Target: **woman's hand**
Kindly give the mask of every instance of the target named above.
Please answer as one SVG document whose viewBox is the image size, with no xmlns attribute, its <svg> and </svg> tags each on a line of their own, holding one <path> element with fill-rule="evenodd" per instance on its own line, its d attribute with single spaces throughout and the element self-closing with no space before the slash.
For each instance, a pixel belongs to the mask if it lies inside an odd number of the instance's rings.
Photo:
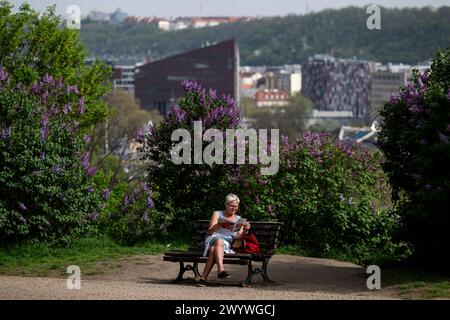
<svg viewBox="0 0 450 320">
<path fill-rule="evenodd" d="M 244 231 L 248 231 L 250 228 L 250 224 L 247 222 L 246 222 L 243 227 L 244 229 Z"/>
</svg>

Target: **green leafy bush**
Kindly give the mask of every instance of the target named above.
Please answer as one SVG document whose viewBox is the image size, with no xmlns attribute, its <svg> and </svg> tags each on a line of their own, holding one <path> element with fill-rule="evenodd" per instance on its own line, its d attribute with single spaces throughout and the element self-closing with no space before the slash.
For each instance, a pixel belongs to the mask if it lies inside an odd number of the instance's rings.
<svg viewBox="0 0 450 320">
<path fill-rule="evenodd" d="M 162 230 L 186 230 L 192 227 L 192 220 L 209 218 L 212 211 L 222 208 L 225 195 L 221 187 L 222 183 L 235 166 L 215 164 L 184 164 L 178 165 L 173 162 L 171 156 L 172 148 L 179 142 L 171 142 L 171 136 L 174 130 L 183 128 L 188 130 L 194 138 L 194 121 L 202 121 L 202 135 L 207 129 L 214 128 L 223 132 L 227 129 L 237 128 L 241 118 L 241 112 L 231 98 L 227 96 L 218 99 L 214 90 L 207 92 L 195 83 L 187 81 L 183 83 L 186 94 L 179 104 L 173 107 L 170 114 L 155 127 L 150 128 L 150 132 L 145 134 L 138 132 L 138 141 L 143 141 L 143 146 L 140 150 L 143 159 L 149 160 L 149 167 L 147 171 L 147 183 L 156 194 L 155 201 L 155 207 L 162 215 Z M 194 148 L 192 147 L 191 159 L 194 163 Z M 210 142 L 203 142 L 203 148 Z"/>
<path fill-rule="evenodd" d="M 91 166 L 85 144 L 89 137 L 79 134 L 78 129 L 79 123 L 72 119 L 85 112 L 84 99 L 79 93 L 76 86 L 66 86 L 62 79 L 56 80 L 47 75 L 27 88 L 21 83 L 14 85 L 10 82 L 8 71 L 0 67 L 0 164 L 0 238 L 2 243 L 11 243 L 27 239 L 66 243 L 74 239 L 96 231 L 98 211 L 101 199 L 90 179 L 97 170 Z"/>
<path fill-rule="evenodd" d="M 156 238 L 165 234 L 163 216 L 155 208 L 153 200 L 153 192 L 146 183 L 142 183 L 139 188 L 131 193 L 128 192 L 128 187 L 127 183 L 123 182 L 114 186 L 111 190 L 105 188 L 103 195 L 108 201 L 102 212 L 102 216 L 99 229 L 120 244 L 130 245 Z"/>
<path fill-rule="evenodd" d="M 380 147 L 386 158 L 383 167 L 389 177 L 397 212 L 401 218 L 401 238 L 413 244 L 415 249 L 415 257 L 423 263 L 440 263 L 444 260 L 448 260 L 447 252 L 450 245 L 450 171 L 448 167 L 450 160 L 450 50 L 438 52 L 431 66 L 430 70 L 420 75 L 415 69 L 413 79 L 407 86 L 400 89 L 399 95 L 393 95 L 390 102 L 386 104 L 380 112 L 381 120 L 381 131 L 379 135 Z"/>
<path fill-rule="evenodd" d="M 280 169 L 275 176 L 261 176 L 258 169 L 247 165 L 229 180 L 242 200 L 242 214 L 256 220 L 276 219 L 285 222 L 282 234 L 282 243 L 298 245 L 314 255 L 323 256 L 333 253 L 340 252 L 361 261 L 368 261 L 380 255 L 394 259 L 399 255 L 407 254 L 407 248 L 402 244 L 394 243 L 392 239 L 397 227 L 398 217 L 388 211 L 388 205 L 382 196 L 386 194 L 380 163 L 380 154 L 371 152 L 358 144 L 349 145 L 324 133 L 312 133 L 308 132 L 297 142 L 290 144 L 285 136 L 280 151 Z"/>
</svg>

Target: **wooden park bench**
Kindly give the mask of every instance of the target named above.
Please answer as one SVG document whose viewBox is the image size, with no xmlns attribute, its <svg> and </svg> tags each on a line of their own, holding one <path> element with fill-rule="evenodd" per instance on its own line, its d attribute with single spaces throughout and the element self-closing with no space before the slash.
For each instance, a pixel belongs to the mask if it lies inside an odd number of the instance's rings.
<svg viewBox="0 0 450 320">
<path fill-rule="evenodd" d="M 248 265 L 248 271 L 246 280 L 241 283 L 242 287 L 251 284 L 252 277 L 257 274 L 261 275 L 263 279 L 263 283 L 269 282 L 273 282 L 268 276 L 267 270 L 268 264 L 277 246 L 280 230 L 283 223 L 279 222 L 268 222 L 250 221 L 251 227 L 250 232 L 254 234 L 260 243 L 260 253 L 256 254 L 241 253 L 227 254 L 224 255 L 224 264 Z M 207 257 L 203 257 L 204 245 L 204 240 L 208 234 L 207 230 L 209 225 L 210 220 L 199 220 L 195 222 L 195 233 L 192 239 L 191 245 L 187 251 L 167 251 L 164 255 L 163 261 L 178 262 L 180 267 L 178 275 L 174 282 L 182 281 L 184 272 L 192 270 L 197 280 L 201 276 L 198 270 L 198 263 L 206 263 Z M 262 262 L 262 268 L 253 268 L 252 262 Z"/>
</svg>

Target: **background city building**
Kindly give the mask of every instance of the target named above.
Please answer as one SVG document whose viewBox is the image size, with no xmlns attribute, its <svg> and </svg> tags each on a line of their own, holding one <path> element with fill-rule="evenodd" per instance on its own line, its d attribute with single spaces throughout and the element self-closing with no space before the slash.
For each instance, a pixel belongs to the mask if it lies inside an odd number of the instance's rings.
<svg viewBox="0 0 450 320">
<path fill-rule="evenodd" d="M 183 80 L 195 81 L 207 89 L 211 88 L 217 91 L 218 96 L 226 95 L 230 95 L 237 101 L 239 101 L 239 90 L 238 86 L 239 82 L 239 50 L 237 44 L 233 39 L 203 48 L 198 49 L 180 54 L 160 60 L 145 64 L 137 68 L 135 74 L 135 96 L 140 102 L 142 107 L 146 109 L 156 109 L 163 115 L 167 114 L 174 103 L 185 94 L 181 84 Z"/>
<path fill-rule="evenodd" d="M 374 65 L 372 62 L 346 59 L 338 59 L 328 55 L 316 55 L 308 60 L 302 67 L 302 93 L 307 97 L 312 100 L 315 109 L 322 111 L 351 111 L 354 117 L 364 118 L 369 116 L 371 104 L 371 75 L 374 69 Z"/>
</svg>

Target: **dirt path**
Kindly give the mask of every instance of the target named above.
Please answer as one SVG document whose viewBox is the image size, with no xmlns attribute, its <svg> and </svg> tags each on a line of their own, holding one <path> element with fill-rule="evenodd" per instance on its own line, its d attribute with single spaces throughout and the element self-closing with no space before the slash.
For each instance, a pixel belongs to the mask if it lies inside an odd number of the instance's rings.
<svg viewBox="0 0 450 320">
<path fill-rule="evenodd" d="M 249 288 L 242 288 L 235 286 L 246 277 L 247 267 L 231 265 L 225 266 L 233 278 L 218 281 L 215 267 L 209 278 L 209 285 L 198 289 L 191 280 L 181 284 L 170 283 L 178 273 L 178 263 L 162 262 L 162 255 L 144 255 L 120 260 L 116 268 L 112 268 L 103 274 L 95 275 L 84 275 L 81 269 L 81 290 L 68 290 L 66 286 L 66 278 L 45 278 L 0 276 L 0 299 L 169 299 L 173 300 L 182 299 L 228 299 L 231 295 L 236 299 L 274 300 L 301 299 L 387 299 L 398 298 L 397 294 L 388 288 L 383 288 L 379 290 L 368 290 L 366 286 L 366 280 L 368 276 L 363 268 L 354 264 L 327 259 L 321 259 L 282 255 L 275 255 L 271 261 L 268 269 L 269 275 L 276 283 L 265 286 L 261 284 L 260 276 L 255 276 L 253 286 Z M 187 272 L 185 276 L 193 277 L 193 272 Z"/>
</svg>

